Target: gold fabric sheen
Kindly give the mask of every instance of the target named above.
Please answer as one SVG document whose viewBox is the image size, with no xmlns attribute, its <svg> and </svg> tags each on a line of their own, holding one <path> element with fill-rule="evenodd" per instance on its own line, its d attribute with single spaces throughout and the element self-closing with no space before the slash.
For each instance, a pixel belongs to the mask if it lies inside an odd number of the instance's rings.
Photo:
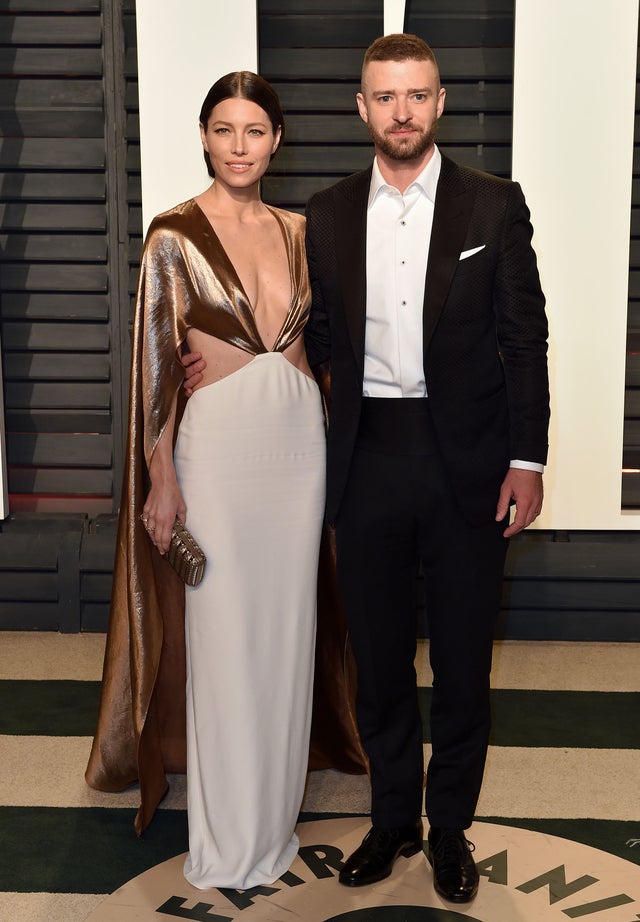
<svg viewBox="0 0 640 922">
<path fill-rule="evenodd" d="M 151 543 L 139 518 L 149 486 L 148 464 L 169 417 L 174 396 L 179 394 L 174 437 L 184 408 L 180 352 L 191 326 L 254 355 L 266 352 L 250 304 L 236 272 L 205 214 L 193 199 L 153 219 L 141 258 L 133 336 L 129 430 L 118 527 L 111 604 L 98 723 L 85 778 L 92 788 L 115 793 L 140 780 L 141 803 L 134 825 L 141 835 L 168 789 L 166 773 L 186 771 L 185 693 L 184 584 Z M 309 769 L 332 767 L 355 774 L 365 771 L 366 760 L 354 725 L 354 669 L 337 592 L 333 537 L 327 529 L 323 536 L 320 561 L 316 675 Z M 290 270 L 292 295 L 289 311 L 272 349 L 283 352 L 302 332 L 310 308 L 310 291 L 304 249 L 304 219 L 298 215 L 269 207 L 283 234 Z"/>
</svg>

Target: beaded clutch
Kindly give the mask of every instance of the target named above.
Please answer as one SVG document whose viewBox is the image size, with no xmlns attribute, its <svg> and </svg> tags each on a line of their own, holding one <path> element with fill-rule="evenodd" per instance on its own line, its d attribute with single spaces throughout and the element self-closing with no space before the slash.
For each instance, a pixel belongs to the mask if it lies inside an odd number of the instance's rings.
<svg viewBox="0 0 640 922">
<path fill-rule="evenodd" d="M 201 581 L 204 575 L 206 563 L 206 556 L 192 535 L 181 521 L 176 518 L 172 532 L 167 558 L 168 561 L 186 585 L 197 586 Z"/>
</svg>

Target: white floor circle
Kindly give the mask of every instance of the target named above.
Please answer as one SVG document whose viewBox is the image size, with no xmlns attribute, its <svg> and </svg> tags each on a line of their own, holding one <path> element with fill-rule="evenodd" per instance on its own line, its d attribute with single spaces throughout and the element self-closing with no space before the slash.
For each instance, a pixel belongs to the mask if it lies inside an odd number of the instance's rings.
<svg viewBox="0 0 640 922">
<path fill-rule="evenodd" d="M 471 904 L 459 906 L 443 902 L 433 891 L 430 868 L 424 855 L 397 860 L 392 876 L 374 886 L 352 889 L 339 885 L 336 878 L 341 861 L 358 845 L 370 826 L 368 820 L 360 817 L 317 821 L 298 825 L 301 850 L 289 872 L 271 886 L 245 891 L 198 890 L 188 884 L 182 874 L 184 855 L 179 855 L 143 873 L 113 893 L 88 917 L 87 922 L 165 922 L 182 919 L 210 922 L 394 922 L 546 922 L 575 919 L 603 922 L 636 922 L 640 917 L 640 866 L 576 842 L 528 830 L 476 822 L 467 835 L 476 845 L 475 857 L 481 873 L 480 892 Z"/>
</svg>

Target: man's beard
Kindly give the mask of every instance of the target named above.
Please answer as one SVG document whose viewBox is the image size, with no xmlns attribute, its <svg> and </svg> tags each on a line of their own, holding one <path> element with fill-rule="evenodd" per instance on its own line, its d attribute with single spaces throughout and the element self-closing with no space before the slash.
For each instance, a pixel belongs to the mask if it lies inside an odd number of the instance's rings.
<svg viewBox="0 0 640 922">
<path fill-rule="evenodd" d="M 378 149 L 385 155 L 391 159 L 399 161 L 408 161 L 421 157 L 433 144 L 437 122 L 428 131 L 409 123 L 403 127 L 412 128 L 417 132 L 417 136 L 407 137 L 395 137 L 379 132 L 369 122 L 367 126 L 372 140 Z"/>
</svg>

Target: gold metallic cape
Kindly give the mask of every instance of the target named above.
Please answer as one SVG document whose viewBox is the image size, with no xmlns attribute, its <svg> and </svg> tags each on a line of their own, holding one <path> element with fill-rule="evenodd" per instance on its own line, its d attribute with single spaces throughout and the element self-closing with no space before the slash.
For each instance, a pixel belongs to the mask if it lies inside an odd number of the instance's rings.
<svg viewBox="0 0 640 922">
<path fill-rule="evenodd" d="M 254 355 L 265 351 L 247 298 L 235 270 L 205 215 L 193 199 L 154 219 L 145 242 L 138 285 L 132 356 L 130 419 L 116 547 L 111 606 L 98 723 L 85 778 L 90 786 L 103 791 L 117 792 L 140 780 L 141 803 L 134 826 L 141 835 L 168 789 L 166 773 L 186 771 L 185 700 L 184 586 L 168 564 L 152 546 L 139 518 L 148 488 L 148 463 L 169 416 L 174 395 L 178 392 L 177 428 L 184 405 L 181 388 L 184 372 L 178 356 L 190 326 L 199 329 Z M 354 672 L 337 594 L 333 540 L 328 530 L 323 536 L 319 572 L 316 674 L 309 768 L 334 767 L 350 773 L 365 772 L 365 759 L 355 728 L 353 700 Z M 287 250 L 292 284 L 291 308 L 273 348 L 281 352 L 301 334 L 309 311 L 310 293 L 304 253 L 304 220 L 301 216 L 270 208 L 282 231 Z"/>
</svg>

